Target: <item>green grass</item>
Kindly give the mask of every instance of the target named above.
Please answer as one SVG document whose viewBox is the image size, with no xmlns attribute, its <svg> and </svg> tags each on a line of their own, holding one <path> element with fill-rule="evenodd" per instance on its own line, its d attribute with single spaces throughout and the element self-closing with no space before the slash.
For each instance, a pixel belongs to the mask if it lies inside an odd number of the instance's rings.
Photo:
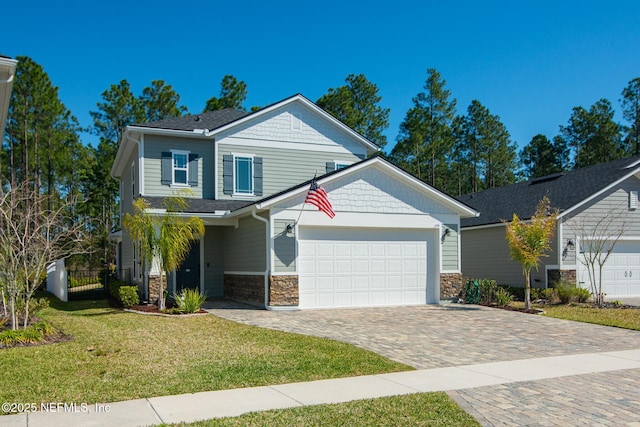
<svg viewBox="0 0 640 427">
<path fill-rule="evenodd" d="M 331 340 L 264 329 L 240 324 L 209 315 L 181 318 L 140 315 L 109 308 L 106 301 L 84 301 L 61 303 L 52 298 L 51 307 L 42 311 L 39 316 L 61 331 L 74 337 L 71 341 L 48 345 L 5 349 L 0 350 L 0 402 L 109 402 L 146 397 L 342 377 L 413 369 L 352 345 Z"/>
<path fill-rule="evenodd" d="M 188 424 L 176 424 L 180 426 L 206 427 L 223 426 L 362 426 L 380 425 L 385 426 L 480 426 L 477 422 L 457 405 L 445 392 L 417 394 L 362 400 L 338 404 L 330 404 L 250 413 L 237 417 L 214 419 Z"/>
<path fill-rule="evenodd" d="M 615 327 L 636 330 L 640 330 L 640 309 L 624 308 L 626 309 L 612 308 L 597 308 L 584 305 L 546 305 L 540 308 L 545 309 L 545 315 L 551 317 Z"/>
</svg>

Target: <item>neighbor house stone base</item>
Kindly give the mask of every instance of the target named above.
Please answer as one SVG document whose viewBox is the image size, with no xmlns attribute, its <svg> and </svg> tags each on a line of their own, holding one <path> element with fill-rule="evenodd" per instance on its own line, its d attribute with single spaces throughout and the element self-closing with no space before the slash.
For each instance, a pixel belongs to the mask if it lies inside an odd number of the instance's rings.
<svg viewBox="0 0 640 427">
<path fill-rule="evenodd" d="M 260 305 L 264 305 L 264 299 L 265 295 L 264 290 L 264 275 L 248 275 L 226 274 L 224 276 L 224 294 L 225 298 L 247 303 Z"/>
<path fill-rule="evenodd" d="M 549 287 L 553 287 L 559 280 L 563 280 L 573 284 L 577 284 L 577 279 L 576 270 L 570 269 L 572 270 L 568 270 L 548 269 L 547 272 L 547 282 Z"/>
<path fill-rule="evenodd" d="M 447 299 L 459 297 L 461 296 L 463 288 L 463 279 L 461 273 L 440 273 L 440 299 Z"/>
<path fill-rule="evenodd" d="M 271 306 L 298 306 L 299 302 L 299 283 L 297 275 L 282 275 L 278 276 L 270 276 L 269 279 L 270 283 L 269 304 Z"/>
<path fill-rule="evenodd" d="M 164 286 L 162 288 L 166 290 L 166 275 L 149 275 L 148 280 L 149 302 L 156 303 L 159 297 L 160 293 L 161 287 L 161 282 Z"/>
</svg>

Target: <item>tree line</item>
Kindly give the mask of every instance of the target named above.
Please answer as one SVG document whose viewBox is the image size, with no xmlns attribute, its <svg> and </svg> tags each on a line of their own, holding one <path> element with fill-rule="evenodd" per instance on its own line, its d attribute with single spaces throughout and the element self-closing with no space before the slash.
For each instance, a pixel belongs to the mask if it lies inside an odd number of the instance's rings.
<svg viewBox="0 0 640 427">
<path fill-rule="evenodd" d="M 17 71 L 0 158 L 0 195 L 22 184 L 46 196 L 49 210 L 62 206 L 68 198 L 78 201 L 66 207 L 71 217 L 82 224 L 94 250 L 78 258 L 79 263 L 92 266 L 103 266 L 115 258 L 108 234 L 119 224 L 119 185 L 109 174 L 125 126 L 180 116 L 189 112 L 180 102 L 180 95 L 165 81 L 155 80 L 136 95 L 127 80 L 122 80 L 103 91 L 95 109 L 90 112 L 93 124 L 85 129 L 59 99 L 58 90 L 42 67 L 29 57 L 18 57 Z M 395 145 L 386 156 L 395 163 L 429 184 L 449 194 L 458 195 L 513 183 L 520 179 L 536 177 L 636 154 L 640 148 L 640 78 L 633 79 L 622 92 L 620 102 L 625 124 L 615 123 L 612 104 L 603 98 L 589 108 L 575 107 L 567 124 L 550 140 L 544 135 L 537 135 L 519 152 L 505 125 L 478 100 L 473 100 L 462 115 L 458 113 L 456 100 L 446 86 L 446 82 L 436 69 L 428 69 L 423 91 L 416 95 L 400 126 Z M 377 86 L 362 75 L 350 74 L 342 86 L 331 88 L 315 102 L 319 106 L 382 148 L 388 143 L 385 133 L 389 126 L 389 109 L 385 108 Z M 232 75 L 222 77 L 219 94 L 208 99 L 200 112 L 230 108 L 246 111 L 247 84 Z M 89 132 L 100 137 L 97 146 L 82 144 L 81 132 Z M 253 106 L 247 110 L 254 111 L 261 107 Z"/>
</svg>

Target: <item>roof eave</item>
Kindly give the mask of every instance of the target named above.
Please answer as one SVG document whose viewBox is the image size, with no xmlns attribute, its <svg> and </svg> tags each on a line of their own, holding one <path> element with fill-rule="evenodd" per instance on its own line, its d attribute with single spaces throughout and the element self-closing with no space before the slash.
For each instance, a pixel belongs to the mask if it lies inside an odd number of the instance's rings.
<svg viewBox="0 0 640 427">
<path fill-rule="evenodd" d="M 590 196 L 560 213 L 557 218 L 562 218 L 574 211 L 578 209 L 585 204 L 605 193 L 630 177 L 640 173 L 640 166 L 636 166 L 635 168 L 631 169 L 631 171 L 613 182 L 599 191 L 594 193 Z"/>
</svg>

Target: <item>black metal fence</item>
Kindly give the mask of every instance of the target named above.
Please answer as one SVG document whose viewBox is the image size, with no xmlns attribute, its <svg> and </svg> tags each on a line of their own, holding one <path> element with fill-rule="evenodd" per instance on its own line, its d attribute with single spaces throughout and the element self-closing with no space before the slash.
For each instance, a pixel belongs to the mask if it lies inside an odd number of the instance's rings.
<svg viewBox="0 0 640 427">
<path fill-rule="evenodd" d="M 77 269 L 67 271 L 67 288 L 69 300 L 101 299 L 106 297 L 110 280 L 120 280 L 130 282 L 131 278 L 130 269 L 113 272 L 107 269 Z"/>
</svg>

